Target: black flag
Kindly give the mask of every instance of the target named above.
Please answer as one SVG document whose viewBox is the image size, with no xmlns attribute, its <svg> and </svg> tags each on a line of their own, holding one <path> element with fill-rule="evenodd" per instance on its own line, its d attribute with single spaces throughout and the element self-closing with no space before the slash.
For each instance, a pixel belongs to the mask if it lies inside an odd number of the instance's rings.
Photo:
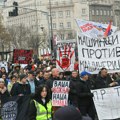
<svg viewBox="0 0 120 120">
<path fill-rule="evenodd" d="M 31 99 L 31 97 L 29 96 L 18 96 L 14 97 L 11 97 L 9 98 L 5 101 L 4 102 L 2 106 L 1 113 L 2 120 L 29 120 L 28 115 L 29 106 Z"/>
</svg>

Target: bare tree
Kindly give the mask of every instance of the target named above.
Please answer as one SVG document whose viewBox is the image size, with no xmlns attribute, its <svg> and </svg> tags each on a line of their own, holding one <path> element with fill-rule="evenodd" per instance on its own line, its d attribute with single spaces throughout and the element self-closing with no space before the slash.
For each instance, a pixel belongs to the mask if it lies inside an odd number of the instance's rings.
<svg viewBox="0 0 120 120">
<path fill-rule="evenodd" d="M 28 42 L 28 46 L 31 48 L 38 54 L 39 47 L 40 48 L 44 48 L 48 46 L 48 38 L 47 34 L 45 30 L 43 30 L 43 34 L 39 35 L 41 34 L 36 34 L 32 31 L 31 30 L 30 38 Z"/>
<path fill-rule="evenodd" d="M 8 29 L 10 36 L 11 45 L 15 46 L 14 47 L 14 48 L 21 49 L 29 49 L 28 44 L 28 42 L 30 38 L 30 30 L 29 29 L 25 27 L 21 24 L 20 26 L 9 26 Z"/>
<path fill-rule="evenodd" d="M 2 15 L 0 13 L 0 46 L 1 50 L 0 48 L 1 55 L 0 53 L 2 60 L 4 60 L 4 56 L 5 48 L 8 48 L 9 44 L 9 34 L 5 27 L 4 26 L 2 21 L 3 19 Z"/>
<path fill-rule="evenodd" d="M 44 30 L 42 35 L 35 33 L 37 32 L 32 31 L 32 30 L 29 26 L 29 29 L 27 26 L 27 28 L 22 25 L 19 26 L 14 26 L 8 27 L 8 30 L 10 35 L 11 43 L 14 47 L 14 48 L 21 49 L 33 49 L 36 55 L 37 54 L 38 56 L 38 48 L 45 45 L 47 44 L 47 38 L 48 40 L 47 35 L 47 34 Z"/>
</svg>

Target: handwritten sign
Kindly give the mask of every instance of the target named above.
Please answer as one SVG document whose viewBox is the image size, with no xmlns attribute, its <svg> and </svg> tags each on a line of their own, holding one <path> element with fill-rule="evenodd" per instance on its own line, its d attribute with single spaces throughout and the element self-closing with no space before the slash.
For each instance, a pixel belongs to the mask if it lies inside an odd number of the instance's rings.
<svg viewBox="0 0 120 120">
<path fill-rule="evenodd" d="M 115 119 L 120 118 L 120 86 L 117 87 L 107 88 L 94 90 L 90 91 L 94 94 L 94 98 L 93 98 L 95 106 L 99 119 L 100 120 L 111 120 Z"/>
<path fill-rule="evenodd" d="M 68 104 L 68 91 L 70 82 L 68 81 L 63 81 L 57 80 L 53 82 L 53 86 L 52 101 L 52 106 L 67 106 Z"/>
<path fill-rule="evenodd" d="M 79 64 L 79 71 L 81 71 L 85 70 L 92 73 L 93 74 L 97 74 L 100 70 L 100 69 L 104 67 L 107 68 L 109 73 L 118 72 L 120 72 L 120 30 L 113 35 L 108 37 L 109 38 L 99 39 L 89 38 L 83 35 L 82 34 L 78 35 L 78 48 Z"/>
</svg>

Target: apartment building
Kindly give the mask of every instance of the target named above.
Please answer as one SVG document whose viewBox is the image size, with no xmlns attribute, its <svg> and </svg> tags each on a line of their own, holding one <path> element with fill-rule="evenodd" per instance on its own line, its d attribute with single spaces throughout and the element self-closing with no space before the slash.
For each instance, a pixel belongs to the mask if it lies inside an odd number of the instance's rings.
<svg viewBox="0 0 120 120">
<path fill-rule="evenodd" d="M 53 35 L 60 35 L 58 36 L 62 39 L 71 39 L 75 38 L 76 34 L 76 31 L 79 31 L 79 29 L 75 21 L 76 18 L 93 21 L 104 23 L 108 23 L 110 19 L 111 20 L 112 20 L 114 25 L 119 25 L 119 11 L 114 6 L 118 4 L 114 4 L 114 1 L 120 1 L 118 0 L 50 0 L 51 4 L 51 7 L 50 6 L 49 0 L 17 0 L 18 4 L 18 16 L 12 17 L 10 17 L 8 13 L 14 8 L 12 7 L 8 7 L 6 6 L 11 6 L 15 0 L 7 0 L 7 2 L 5 2 L 5 6 L 7 7 L 4 7 L 3 12 L 5 23 L 6 26 L 11 25 L 17 25 L 24 24 L 25 26 L 32 27 L 30 28 L 34 30 L 32 31 L 37 31 L 40 33 L 41 33 L 43 28 L 50 34 L 51 24 L 49 17 L 50 13 L 50 7 L 51 9 L 52 23 L 52 29 Z M 24 9 L 27 8 L 29 9 Z M 40 12 L 43 11 L 45 12 Z M 117 21 L 116 19 L 117 17 Z"/>
</svg>

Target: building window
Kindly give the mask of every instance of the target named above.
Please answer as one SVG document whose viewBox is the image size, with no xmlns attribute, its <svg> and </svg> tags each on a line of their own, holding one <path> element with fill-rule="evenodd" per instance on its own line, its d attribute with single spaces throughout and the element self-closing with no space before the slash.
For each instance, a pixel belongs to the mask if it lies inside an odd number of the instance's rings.
<svg viewBox="0 0 120 120">
<path fill-rule="evenodd" d="M 70 10 L 67 10 L 66 13 L 66 17 L 70 17 Z"/>
<path fill-rule="evenodd" d="M 72 33 L 68 33 L 68 39 L 72 39 L 73 38 L 73 34 Z"/>
<path fill-rule="evenodd" d="M 67 22 L 67 28 L 71 28 L 71 22 Z"/>
<path fill-rule="evenodd" d="M 101 9 L 100 11 L 100 15 L 103 15 L 103 11 Z"/>
<path fill-rule="evenodd" d="M 56 12 L 51 12 L 52 18 L 56 18 Z"/>
<path fill-rule="evenodd" d="M 54 24 L 52 25 L 53 29 L 56 29 L 56 23 L 52 23 Z"/>
<path fill-rule="evenodd" d="M 63 41 L 64 39 L 64 34 L 61 34 L 60 36 Z"/>
<path fill-rule="evenodd" d="M 96 10 L 96 15 L 99 15 L 99 10 Z"/>
<path fill-rule="evenodd" d="M 86 9 L 82 9 L 82 14 L 86 14 Z"/>
<path fill-rule="evenodd" d="M 106 10 L 104 10 L 104 15 L 107 15 Z"/>
<path fill-rule="evenodd" d="M 110 11 L 108 9 L 107 14 L 109 17 L 110 15 Z"/>
<path fill-rule="evenodd" d="M 93 9 L 92 11 L 92 15 L 95 15 L 95 11 Z"/>
<path fill-rule="evenodd" d="M 111 11 L 111 16 L 113 16 L 113 11 Z"/>
<path fill-rule="evenodd" d="M 60 23 L 60 28 L 63 28 L 63 23 Z"/>
<path fill-rule="evenodd" d="M 61 11 L 59 11 L 59 18 L 63 18 L 63 12 Z"/>
</svg>

